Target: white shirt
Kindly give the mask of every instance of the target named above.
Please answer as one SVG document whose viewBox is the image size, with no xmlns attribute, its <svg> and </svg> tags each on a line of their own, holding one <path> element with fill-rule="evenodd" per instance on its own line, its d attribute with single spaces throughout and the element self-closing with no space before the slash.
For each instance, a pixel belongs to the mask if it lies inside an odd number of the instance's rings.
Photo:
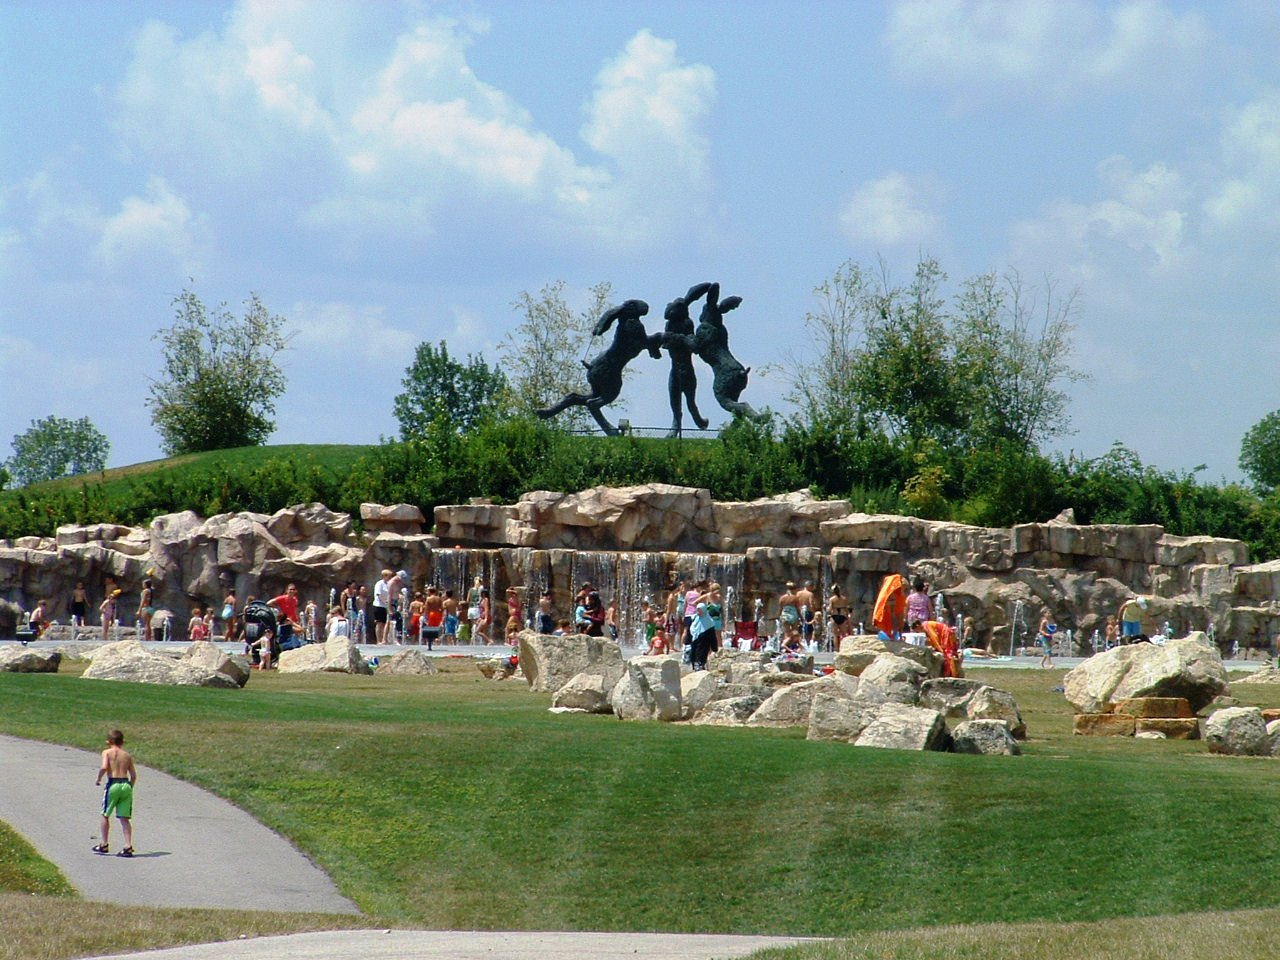
<svg viewBox="0 0 1280 960">
<path fill-rule="evenodd" d="M 390 604 L 390 585 L 388 580 L 379 579 L 374 587 L 373 607 L 389 608 Z"/>
</svg>

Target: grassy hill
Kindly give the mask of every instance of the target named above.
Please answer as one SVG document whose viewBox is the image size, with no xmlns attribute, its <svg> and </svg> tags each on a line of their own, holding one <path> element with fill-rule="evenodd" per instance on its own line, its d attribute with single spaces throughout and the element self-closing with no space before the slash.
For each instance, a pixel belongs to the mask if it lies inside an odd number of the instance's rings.
<svg viewBox="0 0 1280 960">
<path fill-rule="evenodd" d="M 320 500 L 339 510 L 342 491 L 358 463 L 377 447 L 361 445 L 298 445 L 235 448 L 151 461 L 0 492 L 0 540 L 30 535 L 51 536 L 59 524 L 109 522 L 137 525 L 148 523 L 155 515 L 189 509 L 206 516 L 245 508 L 269 513 L 293 503 Z"/>
</svg>

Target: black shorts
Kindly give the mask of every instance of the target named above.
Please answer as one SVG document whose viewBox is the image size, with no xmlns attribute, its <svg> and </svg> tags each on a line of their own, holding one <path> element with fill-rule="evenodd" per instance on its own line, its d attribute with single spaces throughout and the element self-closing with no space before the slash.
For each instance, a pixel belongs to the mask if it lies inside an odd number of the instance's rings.
<svg viewBox="0 0 1280 960">
<path fill-rule="evenodd" d="M 379 624 L 388 622 L 388 612 L 387 608 L 380 606 L 374 606 L 373 608 L 374 622 Z"/>
</svg>

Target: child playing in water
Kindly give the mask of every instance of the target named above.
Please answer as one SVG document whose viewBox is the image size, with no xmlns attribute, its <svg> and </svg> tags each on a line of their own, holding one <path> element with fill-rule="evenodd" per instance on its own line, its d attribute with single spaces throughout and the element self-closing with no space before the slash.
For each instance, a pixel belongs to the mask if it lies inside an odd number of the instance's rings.
<svg viewBox="0 0 1280 960">
<path fill-rule="evenodd" d="M 194 606 L 188 627 L 188 633 L 190 641 L 205 641 L 209 639 L 208 626 L 204 618 L 202 608 Z"/>
</svg>

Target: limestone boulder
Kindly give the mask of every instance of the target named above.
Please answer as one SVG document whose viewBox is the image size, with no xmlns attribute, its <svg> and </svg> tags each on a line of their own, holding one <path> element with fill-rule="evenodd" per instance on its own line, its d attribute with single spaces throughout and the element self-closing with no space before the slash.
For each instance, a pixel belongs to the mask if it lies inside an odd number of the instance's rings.
<svg viewBox="0 0 1280 960">
<path fill-rule="evenodd" d="M 794 673 L 781 670 L 771 664 L 760 672 L 751 676 L 749 680 L 749 685 L 761 687 L 770 692 L 791 685 L 808 682 L 815 678 L 813 674 Z"/>
<path fill-rule="evenodd" d="M 361 519 L 366 531 L 373 536 L 383 533 L 406 535 L 422 534 L 425 517 L 417 506 L 410 504 L 396 504 L 386 505 L 370 503 L 361 503 L 360 508 Z"/>
<path fill-rule="evenodd" d="M 545 548 L 566 547 L 582 549 L 633 550 L 718 550 L 711 496 L 708 490 L 654 483 L 620 488 L 599 486 L 571 494 L 532 493 L 521 497 L 521 518 L 538 528 L 538 545 Z"/>
<path fill-rule="evenodd" d="M 735 676 L 742 678 L 761 671 L 773 661 L 773 655 L 768 652 L 740 650 L 725 647 L 712 653 L 708 658 L 707 671 L 728 682 L 742 682 L 731 679 Z M 734 667 L 740 668 L 735 672 Z"/>
<path fill-rule="evenodd" d="M 835 672 L 827 676 L 791 685 L 774 691 L 747 720 L 748 726 L 780 727 L 807 726 L 815 698 L 821 693 L 853 699 L 858 693 L 859 679 L 839 672 Z"/>
<path fill-rule="evenodd" d="M 713 518 L 720 542 L 715 549 L 740 551 L 745 547 L 796 547 L 817 546 L 821 544 L 819 532 L 822 523 L 844 517 L 851 511 L 846 500 L 817 500 L 807 489 L 777 497 L 771 497 L 742 502 L 717 502 L 713 504 Z"/>
<path fill-rule="evenodd" d="M 1228 681 L 1219 651 L 1198 631 L 1183 639 L 1171 640 L 1161 646 L 1145 643 L 1117 647 L 1089 658 L 1069 673 L 1064 683 L 1066 700 L 1080 713 L 1102 713 L 1109 702 L 1136 697 L 1182 697 L 1188 701 L 1193 711 L 1199 711 L 1228 689 Z"/>
<path fill-rule="evenodd" d="M 1230 707 L 1214 712 L 1203 723 L 1203 737 L 1211 753 L 1250 756 L 1271 756 L 1272 744 L 1266 724 L 1259 709 L 1255 707 Z"/>
<path fill-rule="evenodd" d="M 204 642 L 192 642 L 183 655 L 183 660 L 199 669 L 222 674 L 228 677 L 239 687 L 246 686 L 250 677 L 250 668 L 246 660 L 228 655 L 212 643 Z"/>
<path fill-rule="evenodd" d="M 808 721 L 806 739 L 816 741 L 832 741 L 854 743 L 873 718 L 877 707 L 859 697 L 851 698 L 840 693 L 820 692 L 814 697 Z"/>
<path fill-rule="evenodd" d="M 348 637 L 335 637 L 322 644 L 307 644 L 298 648 L 282 652 L 278 662 L 279 673 L 343 673 L 357 675 L 370 675 L 374 670 L 363 657 L 355 643 Z"/>
<path fill-rule="evenodd" d="M 84 679 L 186 686 L 215 687 L 237 689 L 242 685 L 229 674 L 184 657 L 166 655 L 149 651 L 138 640 L 126 640 L 102 646 L 98 649 L 90 665 L 82 675 Z"/>
<path fill-rule="evenodd" d="M 1016 756 L 1021 754 L 1020 747 L 1005 723 L 999 720 L 973 720 L 959 723 L 952 732 L 952 752 L 987 755 L 1001 755 Z"/>
<path fill-rule="evenodd" d="M 1280 757 L 1280 719 L 1269 721 L 1266 725 L 1269 755 L 1273 757 Z"/>
<path fill-rule="evenodd" d="M 2 643 L 0 647 L 0 672 L 33 673 L 53 673 L 57 672 L 62 656 L 57 650 L 30 648 L 17 643 Z"/>
<path fill-rule="evenodd" d="M 1017 739 L 1026 739 L 1026 726 L 1015 699 L 1011 693 L 988 685 L 982 685 L 966 705 L 966 717 L 970 722 L 992 720 L 1004 723 L 1012 736 Z"/>
<path fill-rule="evenodd" d="M 943 660 L 940 654 L 931 648 L 917 646 L 896 641 L 885 641 L 874 635 L 865 634 L 844 638 L 833 662 L 835 669 L 858 677 L 878 655 L 888 653 L 915 662 L 925 668 L 927 677 L 941 677 L 943 673 Z"/>
<path fill-rule="evenodd" d="M 554 636 L 526 630 L 519 634 L 519 660 L 526 680 L 533 691 L 554 693 L 580 673 L 598 674 L 606 678 L 606 687 L 611 688 L 625 673 L 625 664 L 618 644 L 609 639 L 579 635 Z"/>
<path fill-rule="evenodd" d="M 376 675 L 436 675 L 439 671 L 434 659 L 421 651 L 416 649 L 407 649 L 385 659 L 380 658 L 375 671 Z"/>
<path fill-rule="evenodd" d="M 690 723 L 694 725 L 733 726 L 743 726 L 761 705 L 764 699 L 758 692 L 713 701 L 695 715 Z"/>
<path fill-rule="evenodd" d="M 921 706 L 937 710 L 948 718 L 968 718 L 968 706 L 974 695 L 987 684 L 978 681 L 962 678 L 950 678 L 942 677 L 926 679 L 921 685 L 919 702 Z"/>
<path fill-rule="evenodd" d="M 610 695 L 612 689 L 603 675 L 583 673 L 577 675 L 552 695 L 552 708 L 579 710 L 591 713 L 611 714 Z"/>
<path fill-rule="evenodd" d="M 685 673 L 681 678 L 682 715 L 687 719 L 695 715 L 715 699 L 719 689 L 719 680 L 710 670 Z"/>
<path fill-rule="evenodd" d="M 860 693 L 866 696 L 872 691 L 878 691 L 885 700 L 913 706 L 919 702 L 921 685 L 928 676 L 927 669 L 914 661 L 889 653 L 883 653 L 876 657 L 860 675 Z"/>
<path fill-rule="evenodd" d="M 1256 684 L 1261 685 L 1280 684 L 1280 671 L 1273 666 L 1269 665 L 1258 670 L 1253 671 L 1238 679 L 1233 680 L 1232 684 Z"/>
<path fill-rule="evenodd" d="M 675 721 L 682 718 L 680 661 L 676 656 L 638 656 L 627 661 L 624 674 L 612 691 L 610 702 L 614 711 L 621 719 Z"/>
<path fill-rule="evenodd" d="M 906 750 L 945 750 L 948 746 L 948 736 L 945 722 L 941 714 L 935 710 L 890 701 L 876 707 L 873 716 L 854 741 L 856 746 Z"/>
</svg>

